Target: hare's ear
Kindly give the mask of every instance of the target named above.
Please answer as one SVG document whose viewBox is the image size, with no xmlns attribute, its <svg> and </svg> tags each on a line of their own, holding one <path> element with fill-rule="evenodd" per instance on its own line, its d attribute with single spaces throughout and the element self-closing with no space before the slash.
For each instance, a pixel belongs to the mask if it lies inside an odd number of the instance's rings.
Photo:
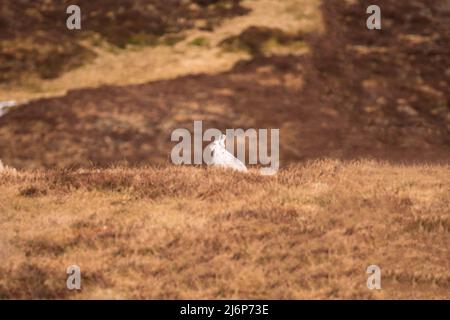
<svg viewBox="0 0 450 320">
<path fill-rule="evenodd" d="M 220 140 L 221 142 L 225 142 L 226 138 L 226 135 L 222 134 Z"/>
</svg>

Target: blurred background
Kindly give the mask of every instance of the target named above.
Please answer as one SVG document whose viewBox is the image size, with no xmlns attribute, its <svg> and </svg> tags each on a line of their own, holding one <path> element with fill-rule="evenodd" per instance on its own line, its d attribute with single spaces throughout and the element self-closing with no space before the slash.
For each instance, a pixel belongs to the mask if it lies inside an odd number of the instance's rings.
<svg viewBox="0 0 450 320">
<path fill-rule="evenodd" d="M 447 162 L 450 158 L 450 31 L 450 0 L 374 1 L 326 0 L 95 0 L 1 0 L 0 7 L 0 157 L 5 164 L 18 168 L 34 168 L 156 164 L 169 163 L 171 147 L 170 134 L 176 128 L 193 128 L 193 120 L 204 120 L 204 128 L 279 128 L 281 164 L 325 157 L 341 159 L 373 158 L 399 162 Z M 368 30 L 366 8 L 374 3 L 381 6 L 382 30 Z M 74 3 L 81 8 L 81 30 L 68 30 L 66 8 Z"/>
</svg>

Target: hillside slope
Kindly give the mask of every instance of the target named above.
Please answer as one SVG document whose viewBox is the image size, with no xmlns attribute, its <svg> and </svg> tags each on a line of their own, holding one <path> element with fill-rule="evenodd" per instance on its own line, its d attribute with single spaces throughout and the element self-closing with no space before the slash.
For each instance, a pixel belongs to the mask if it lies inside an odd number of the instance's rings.
<svg viewBox="0 0 450 320">
<path fill-rule="evenodd" d="M 369 157 L 404 162 L 447 162 L 450 158 L 450 80 L 448 45 L 450 41 L 445 21 L 449 11 L 445 1 L 383 1 L 383 31 L 370 31 L 365 28 L 365 8 L 369 1 L 349 2 L 324 1 L 321 6 L 306 7 L 303 2 L 288 1 L 291 7 L 278 9 L 298 14 L 298 25 L 291 21 L 295 28 L 274 24 L 271 17 L 265 22 L 255 2 L 247 1 L 255 7 L 239 16 L 239 33 L 221 39 L 227 33 L 219 28 L 221 42 L 214 42 L 214 29 L 182 45 L 183 55 L 189 57 L 189 52 L 208 52 L 208 57 L 234 53 L 246 56 L 228 71 L 183 76 L 131 85 L 112 85 L 74 90 L 61 97 L 35 100 L 14 109 L 0 119 L 0 157 L 5 163 L 18 168 L 40 168 L 78 166 L 105 166 L 122 163 L 135 164 L 168 163 L 171 148 L 170 135 L 175 128 L 192 128 L 193 120 L 204 120 L 205 127 L 230 128 L 279 128 L 281 132 L 281 164 L 320 157 L 346 159 Z M 215 65 L 213 59 L 199 65 Z M 252 20 L 246 20 L 253 12 L 257 12 Z M 318 9 L 323 23 L 317 22 Z M 162 78 L 167 69 L 159 69 Z M 277 8 L 273 1 L 263 1 Z M 317 31 L 307 23 L 313 21 Z M 311 9 L 307 16 L 303 8 Z M 194 60 L 186 59 L 188 65 Z M 129 63 L 139 65 L 140 61 Z"/>
</svg>

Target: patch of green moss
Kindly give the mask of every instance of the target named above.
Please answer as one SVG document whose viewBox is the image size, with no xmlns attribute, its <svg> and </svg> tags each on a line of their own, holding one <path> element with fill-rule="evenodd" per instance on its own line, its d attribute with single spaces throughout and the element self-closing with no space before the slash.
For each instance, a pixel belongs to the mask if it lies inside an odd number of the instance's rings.
<svg viewBox="0 0 450 320">
<path fill-rule="evenodd" d="M 208 46 L 209 44 L 209 40 L 203 37 L 197 37 L 189 43 L 189 44 L 193 46 L 197 46 L 201 47 Z"/>
</svg>

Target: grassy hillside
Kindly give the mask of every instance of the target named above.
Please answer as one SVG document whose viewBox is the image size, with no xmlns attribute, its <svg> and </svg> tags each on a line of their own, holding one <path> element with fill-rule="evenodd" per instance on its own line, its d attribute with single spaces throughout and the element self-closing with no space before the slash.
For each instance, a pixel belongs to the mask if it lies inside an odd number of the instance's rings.
<svg viewBox="0 0 450 320">
<path fill-rule="evenodd" d="M 345 162 L 324 160 L 284 168 L 276 177 L 262 177 L 255 172 L 240 174 L 227 171 L 187 167 L 112 168 L 104 170 L 15 171 L 7 170 L 0 173 L 0 293 L 0 298 L 331 298 L 450 298 L 449 291 L 450 169 L 448 165 L 426 165 L 404 166 L 368 161 Z M 82 274 L 82 291 L 74 292 L 65 289 L 66 267 L 73 264 L 80 265 Z M 379 265 L 382 273 L 382 291 L 367 290 L 365 269 L 371 264 Z"/>
<path fill-rule="evenodd" d="M 19 168 L 46 168 L 95 165 L 105 167 L 114 164 L 144 165 L 166 163 L 171 149 L 170 134 L 176 128 L 192 128 L 193 120 L 204 120 L 204 128 L 280 128 L 280 152 L 282 164 L 321 157 L 348 159 L 371 157 L 393 161 L 442 161 L 450 159 L 449 58 L 447 45 L 450 41 L 446 21 L 449 10 L 445 0 L 399 2 L 393 0 L 383 1 L 383 30 L 367 31 L 365 10 L 371 1 L 246 0 L 242 1 L 224 1 L 235 5 L 194 6 L 199 16 L 191 17 L 191 11 L 186 12 L 186 29 L 181 24 L 174 35 L 182 37 L 179 42 L 141 45 L 132 44 L 121 48 L 109 41 L 101 29 L 97 32 L 107 44 L 87 45 L 99 55 L 94 61 L 49 81 L 42 79 L 34 83 L 8 83 L 0 86 L 0 100 L 21 99 L 33 101 L 14 108 L 0 119 L 0 157 L 6 164 Z M 202 14 L 209 14 L 216 23 L 212 29 L 204 28 L 208 20 Z M 137 18 L 136 25 L 126 29 L 131 32 L 140 26 Z M 168 15 L 167 23 L 176 23 L 172 16 Z M 125 24 L 127 15 L 119 15 Z"/>
<path fill-rule="evenodd" d="M 243 14 L 247 11 L 239 5 L 240 0 L 215 0 L 211 1 L 195 0 L 173 0 L 169 1 L 149 0 L 137 0 L 101 1 L 78 0 L 74 1 L 64 0 L 55 1 L 37 0 L 31 2 L 4 0 L 0 5 L 0 84 L 12 82 L 16 85 L 22 82 L 31 82 L 26 78 L 54 79 L 69 71 L 90 62 L 97 56 L 96 49 L 102 42 L 116 48 L 125 48 L 129 45 L 145 46 L 174 43 L 182 39 L 181 31 L 193 28 L 198 20 L 204 21 L 202 28 L 210 31 L 224 19 Z M 66 26 L 66 8 L 70 5 L 77 5 L 81 8 L 82 26 L 81 31 L 69 31 Z"/>
</svg>

